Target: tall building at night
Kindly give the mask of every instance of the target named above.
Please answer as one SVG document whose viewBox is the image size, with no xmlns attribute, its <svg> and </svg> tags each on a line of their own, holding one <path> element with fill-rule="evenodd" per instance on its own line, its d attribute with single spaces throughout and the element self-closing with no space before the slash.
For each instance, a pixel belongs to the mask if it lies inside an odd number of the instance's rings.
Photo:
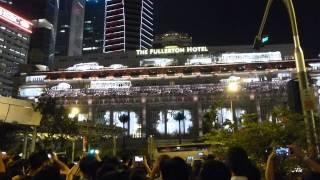
<svg viewBox="0 0 320 180">
<path fill-rule="evenodd" d="M 152 47 L 153 37 L 153 0 L 106 0 L 105 7 L 104 31 L 104 35 L 103 52 L 107 53 L 119 51 L 123 51 L 141 49 L 147 49 Z"/>
<path fill-rule="evenodd" d="M 84 29 L 83 36 L 83 54 L 96 53 L 102 53 L 103 51 L 104 20 L 105 0 L 86 0 L 85 11 Z"/>
<path fill-rule="evenodd" d="M 82 54 L 83 27 L 84 22 L 85 4 L 85 0 L 60 0 L 59 13 L 58 27 L 56 43 L 56 54 L 59 55 L 76 56 Z"/>
<path fill-rule="evenodd" d="M 13 96 L 14 86 L 13 76 L 18 72 L 18 68 L 19 64 L 26 64 L 27 62 L 28 53 L 30 38 L 32 31 L 32 23 L 6 9 L 0 6 L 0 85 L 1 83 L 0 90 L 0 96 Z"/>
<path fill-rule="evenodd" d="M 12 0 L 0 0 L 1 5 L 2 4 L 6 4 L 11 5 L 13 4 Z"/>
<path fill-rule="evenodd" d="M 153 47 L 156 48 L 162 48 L 168 46 L 174 46 L 185 47 L 192 46 L 192 38 L 189 34 L 185 33 L 170 32 L 162 34 L 156 35 L 153 43 Z"/>
<path fill-rule="evenodd" d="M 12 3 L 11 6 L 6 5 L 13 11 L 17 13 L 22 15 L 28 19 L 32 20 L 34 24 L 33 28 L 33 32 L 31 38 L 29 53 L 28 64 L 41 64 L 51 66 L 54 62 L 55 42 L 57 29 L 58 17 L 59 4 L 59 0 L 28 0 L 28 4 L 23 0 L 11 0 Z"/>
</svg>

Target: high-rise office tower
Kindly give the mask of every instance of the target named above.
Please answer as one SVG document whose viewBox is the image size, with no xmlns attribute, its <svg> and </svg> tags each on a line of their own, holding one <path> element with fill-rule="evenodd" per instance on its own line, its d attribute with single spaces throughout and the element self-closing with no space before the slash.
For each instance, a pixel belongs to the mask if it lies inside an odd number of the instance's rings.
<svg viewBox="0 0 320 180">
<path fill-rule="evenodd" d="M 82 54 L 83 27 L 84 22 L 85 4 L 85 0 L 60 0 L 58 27 L 56 45 L 56 54 L 58 55 L 77 56 Z"/>
<path fill-rule="evenodd" d="M 19 69 L 19 65 L 28 63 L 27 62 L 28 53 L 30 38 L 32 31 L 32 23 L 29 21 L 24 19 L 12 12 L 0 6 L 0 96 L 12 96 L 14 89 L 14 77 Z"/>
<path fill-rule="evenodd" d="M 153 37 L 153 0 L 105 0 L 105 10 L 104 31 L 104 35 L 103 52 L 106 53 L 121 51 L 133 50 L 140 49 L 147 49 L 152 47 Z"/>
<path fill-rule="evenodd" d="M 12 3 L 9 8 L 16 13 L 21 14 L 25 17 L 31 20 L 34 24 L 33 28 L 33 32 L 30 38 L 31 39 L 28 60 L 28 64 L 41 64 L 45 65 L 50 66 L 54 63 L 54 54 L 56 34 L 57 28 L 58 16 L 59 4 L 59 0 L 27 0 L 29 1 L 21 0 L 10 0 Z"/>
<path fill-rule="evenodd" d="M 84 29 L 83 36 L 83 52 L 84 54 L 95 53 L 102 53 L 103 51 L 104 24 L 105 4 L 105 0 L 86 0 L 85 11 Z"/>
<path fill-rule="evenodd" d="M 9 5 L 12 5 L 13 4 L 12 0 L 0 0 L 1 5 L 5 4 Z"/>
</svg>

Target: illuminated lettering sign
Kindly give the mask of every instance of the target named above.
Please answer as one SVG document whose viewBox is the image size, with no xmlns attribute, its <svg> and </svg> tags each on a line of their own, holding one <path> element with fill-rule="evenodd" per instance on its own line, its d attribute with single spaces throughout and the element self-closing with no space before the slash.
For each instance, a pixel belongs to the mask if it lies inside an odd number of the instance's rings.
<svg viewBox="0 0 320 180">
<path fill-rule="evenodd" d="M 136 50 L 137 55 L 141 56 L 146 55 L 159 55 L 174 54 L 191 53 L 208 52 L 208 48 L 206 47 L 184 47 L 182 48 L 177 47 L 173 48 L 169 48 L 157 49 L 139 50 Z"/>
<path fill-rule="evenodd" d="M 2 19 L 8 22 L 29 33 L 32 33 L 32 23 L 22 18 L 7 10 L 1 7 L 0 8 L 0 19 Z"/>
</svg>

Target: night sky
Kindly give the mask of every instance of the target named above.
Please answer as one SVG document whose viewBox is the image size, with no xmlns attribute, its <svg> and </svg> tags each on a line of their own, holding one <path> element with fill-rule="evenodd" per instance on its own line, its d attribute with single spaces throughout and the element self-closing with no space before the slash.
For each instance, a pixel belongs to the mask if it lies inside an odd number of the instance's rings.
<svg viewBox="0 0 320 180">
<path fill-rule="evenodd" d="M 183 32 L 189 33 L 193 38 L 193 45 L 229 45 L 252 44 L 255 37 L 258 31 L 263 15 L 267 0 L 157 0 L 155 3 L 155 30 L 156 34 L 170 31 Z M 304 51 L 307 57 L 316 57 L 320 52 L 320 0 L 293 0 L 296 9 L 296 13 L 298 21 L 300 37 Z M 274 0 L 267 23 L 265 27 L 264 34 L 270 35 L 270 44 L 283 43 L 289 43 L 293 42 L 291 32 L 288 15 L 285 7 L 281 0 Z"/>
</svg>

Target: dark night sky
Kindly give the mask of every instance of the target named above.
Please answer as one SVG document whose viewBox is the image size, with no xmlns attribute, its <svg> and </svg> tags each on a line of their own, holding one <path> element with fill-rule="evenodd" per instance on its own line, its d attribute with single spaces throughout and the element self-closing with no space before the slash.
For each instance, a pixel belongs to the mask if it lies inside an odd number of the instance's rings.
<svg viewBox="0 0 320 180">
<path fill-rule="evenodd" d="M 185 32 L 192 35 L 194 45 L 227 45 L 252 44 L 254 38 L 258 31 L 267 0 L 157 0 L 155 3 L 155 33 L 163 33 L 168 31 Z M 320 0 L 293 0 L 296 10 L 302 45 L 307 56 L 314 57 L 320 52 Z M 292 42 L 292 38 L 289 21 L 286 9 L 281 0 L 274 0 L 264 32 L 270 36 L 270 44 L 275 43 L 288 43 Z"/>
</svg>

